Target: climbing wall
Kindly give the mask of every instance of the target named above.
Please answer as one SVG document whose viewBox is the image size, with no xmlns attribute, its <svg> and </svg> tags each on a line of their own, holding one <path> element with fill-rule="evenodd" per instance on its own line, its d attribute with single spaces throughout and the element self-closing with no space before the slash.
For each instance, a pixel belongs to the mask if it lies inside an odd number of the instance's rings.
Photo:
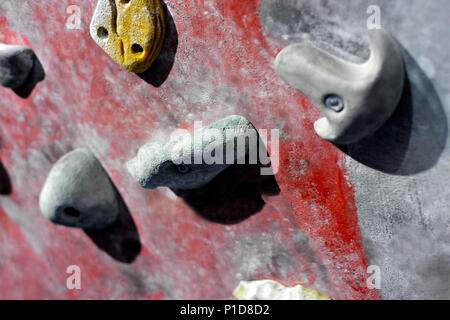
<svg viewBox="0 0 450 320">
<path fill-rule="evenodd" d="M 2 184 L 11 185 L 11 191 L 0 197 L 0 299 L 229 299 L 241 280 L 273 279 L 290 286 L 300 284 L 336 299 L 425 298 L 449 298 L 449 257 L 450 149 L 447 144 L 450 93 L 447 39 L 450 35 L 447 0 L 434 0 L 425 6 L 422 1 L 371 1 L 381 6 L 383 26 L 392 31 L 403 46 L 409 80 L 407 96 L 391 120 L 373 136 L 355 145 L 339 147 L 318 138 L 312 127 L 321 114 L 306 98 L 283 82 L 273 71 L 274 58 L 290 42 L 311 41 L 357 62 L 369 57 L 364 32 L 369 1 L 349 5 L 354 1 L 248 0 L 167 0 L 167 32 L 163 48 L 153 67 L 141 76 L 120 68 L 89 36 L 89 26 L 97 1 L 65 0 L 5 0 L 0 3 L 0 42 L 31 46 L 45 70 L 45 81 L 38 83 L 27 99 L 8 89 L 0 87 L 0 124 Z M 259 129 L 280 129 L 279 168 L 270 186 L 250 169 L 228 170 L 208 193 L 216 202 L 192 204 L 175 195 L 170 189 L 142 190 L 124 166 L 144 143 L 165 140 L 177 128 L 193 130 L 195 120 L 208 124 L 233 114 L 243 115 Z M 86 231 L 53 225 L 39 213 L 38 196 L 51 167 L 63 154 L 80 147 L 89 148 L 102 163 L 122 198 L 121 223 L 103 231 Z M 82 283 L 81 290 L 67 290 L 67 266 L 80 266 Z M 383 286 L 377 291 L 367 287 L 368 265 L 380 266 Z M 68 7 L 77 6 L 81 16 L 79 28 L 68 27 L 73 12 Z M 423 12 L 419 22 L 414 19 L 416 12 Z"/>
</svg>

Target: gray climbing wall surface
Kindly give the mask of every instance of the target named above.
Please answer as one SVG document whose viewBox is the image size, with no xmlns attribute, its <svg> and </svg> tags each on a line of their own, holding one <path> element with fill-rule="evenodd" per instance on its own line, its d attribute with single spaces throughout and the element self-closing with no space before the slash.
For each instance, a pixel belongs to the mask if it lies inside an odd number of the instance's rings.
<svg viewBox="0 0 450 320">
<path fill-rule="evenodd" d="M 398 111 L 388 123 L 372 137 L 343 149 L 348 154 L 347 163 L 354 186 L 359 222 L 370 264 L 379 266 L 382 271 L 382 287 L 380 291 L 384 299 L 395 299 L 450 298 L 450 146 L 448 142 L 448 125 L 450 117 L 450 44 L 449 2 L 445 0 L 420 1 L 399 0 L 385 1 L 365 0 L 325 1 L 303 0 L 263 0 L 261 18 L 263 23 L 274 37 L 286 43 L 307 41 L 355 62 L 360 62 L 369 56 L 367 41 L 364 37 L 368 15 L 365 10 L 371 5 L 378 5 L 381 9 L 381 22 L 383 27 L 392 32 L 403 46 L 409 84 Z"/>
</svg>

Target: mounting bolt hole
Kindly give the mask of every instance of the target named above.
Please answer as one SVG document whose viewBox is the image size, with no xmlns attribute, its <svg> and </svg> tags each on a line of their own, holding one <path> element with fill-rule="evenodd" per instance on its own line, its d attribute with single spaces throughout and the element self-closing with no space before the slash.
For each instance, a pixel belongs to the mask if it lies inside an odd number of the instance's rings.
<svg viewBox="0 0 450 320">
<path fill-rule="evenodd" d="M 143 46 L 141 46 L 138 44 L 133 44 L 131 48 L 132 52 L 135 53 L 140 53 L 144 51 L 142 47 Z"/>
<path fill-rule="evenodd" d="M 325 101 L 325 105 L 330 109 L 336 112 L 341 112 L 344 108 L 344 103 L 341 97 L 340 97 L 336 95 L 330 95 L 326 97 Z"/>
<path fill-rule="evenodd" d="M 179 173 L 184 174 L 190 173 L 191 172 L 191 168 L 188 166 L 182 163 L 183 164 L 180 164 L 176 166 Z"/>
<path fill-rule="evenodd" d="M 63 210 L 65 211 L 63 211 L 66 216 L 68 216 L 72 218 L 78 218 L 82 215 L 81 214 L 77 209 L 70 207 L 68 207 Z"/>
<path fill-rule="evenodd" d="M 103 27 L 99 27 L 97 33 L 98 37 L 103 39 L 107 38 L 109 34 L 107 29 Z"/>
</svg>

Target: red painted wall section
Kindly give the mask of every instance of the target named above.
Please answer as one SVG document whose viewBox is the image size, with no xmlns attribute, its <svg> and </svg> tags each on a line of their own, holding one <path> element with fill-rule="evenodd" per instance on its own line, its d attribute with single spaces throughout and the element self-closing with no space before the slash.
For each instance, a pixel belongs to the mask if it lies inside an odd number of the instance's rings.
<svg viewBox="0 0 450 320">
<path fill-rule="evenodd" d="M 321 116 L 306 98 L 282 82 L 273 71 L 273 61 L 282 47 L 263 30 L 258 17 L 258 0 L 209 0 L 167 1 L 178 31 L 178 47 L 173 68 L 167 80 L 159 87 L 155 87 L 117 65 L 90 39 L 88 27 L 97 1 L 56 1 L 32 1 L 26 10 L 31 20 L 26 22 L 12 21 L 10 16 L 0 12 L 0 41 L 12 44 L 26 44 L 33 48 L 46 70 L 46 80 L 38 85 L 29 99 L 21 99 L 8 89 L 0 88 L 1 159 L 11 178 L 14 193 L 0 198 L 0 298 L 111 299 L 216 299 L 229 298 L 240 280 L 274 279 L 289 285 L 300 284 L 314 288 L 335 299 L 379 299 L 378 293 L 366 287 L 367 264 L 359 230 L 352 186 L 345 167 L 345 156 L 334 146 L 321 140 L 313 132 L 313 123 Z M 242 114 L 260 129 L 281 129 L 280 169 L 276 176 L 281 192 L 278 196 L 264 198 L 266 205 L 259 213 L 236 225 L 226 226 L 202 220 L 188 205 L 165 190 L 143 190 L 130 178 L 124 164 L 135 155 L 139 146 L 146 142 L 163 138 L 177 127 L 192 128 L 196 119 L 208 124 L 230 114 Z M 76 147 L 89 147 L 98 156 L 122 195 L 138 228 L 142 249 L 136 260 L 131 264 L 120 263 L 103 251 L 82 231 L 52 225 L 39 214 L 38 195 L 52 164 L 62 155 Z M 75 264 L 82 269 L 82 290 L 71 291 L 66 288 L 66 267 Z M 68 5 L 80 5 L 84 30 L 65 29 Z"/>
</svg>

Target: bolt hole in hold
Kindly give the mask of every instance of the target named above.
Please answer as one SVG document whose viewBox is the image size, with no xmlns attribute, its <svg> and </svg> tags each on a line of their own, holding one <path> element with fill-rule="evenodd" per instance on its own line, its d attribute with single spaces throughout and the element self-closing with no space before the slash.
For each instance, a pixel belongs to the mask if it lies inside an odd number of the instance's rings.
<svg viewBox="0 0 450 320">
<path fill-rule="evenodd" d="M 183 174 L 187 174 L 187 173 L 191 172 L 191 168 L 188 166 L 184 164 L 181 164 L 176 166 L 179 173 Z"/>
<path fill-rule="evenodd" d="M 141 46 L 138 44 L 133 44 L 131 48 L 132 52 L 136 54 L 137 53 L 142 53 L 144 51 L 142 47 L 143 46 Z"/>
<path fill-rule="evenodd" d="M 330 95 L 325 98 L 325 104 L 327 107 L 328 108 L 336 112 L 341 112 L 344 108 L 344 103 L 341 97 L 340 97 L 336 95 Z"/>
<path fill-rule="evenodd" d="M 79 218 L 81 215 L 81 213 L 76 209 L 72 207 L 68 207 L 63 210 L 65 211 L 63 211 L 66 216 L 73 218 Z"/>
<path fill-rule="evenodd" d="M 109 34 L 107 29 L 103 27 L 99 27 L 97 33 L 98 37 L 103 39 L 107 38 Z"/>
<path fill-rule="evenodd" d="M 124 4 L 129 4 L 131 0 L 121 0 L 121 3 Z"/>
</svg>

